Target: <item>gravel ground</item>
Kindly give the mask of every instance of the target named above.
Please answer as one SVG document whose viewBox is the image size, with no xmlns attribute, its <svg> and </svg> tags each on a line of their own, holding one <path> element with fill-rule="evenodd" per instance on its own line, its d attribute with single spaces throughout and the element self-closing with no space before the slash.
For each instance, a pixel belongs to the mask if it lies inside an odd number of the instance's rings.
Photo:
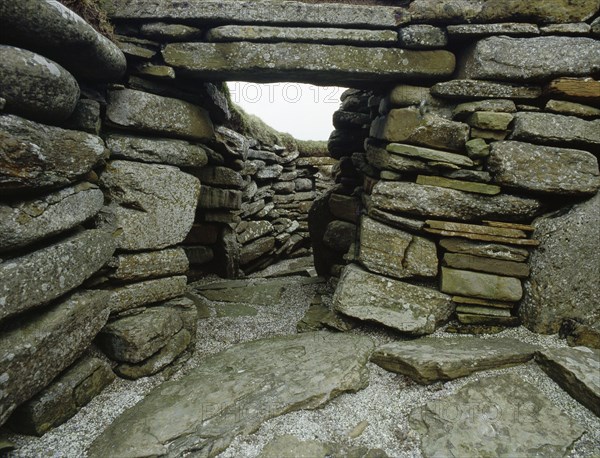
<svg viewBox="0 0 600 458">
<path fill-rule="evenodd" d="M 408 417 L 413 409 L 431 400 L 450 395 L 469 381 L 510 372 L 514 373 L 536 386 L 558 407 L 567 415 L 579 422 L 587 431 L 571 452 L 571 457 L 585 457 L 596 456 L 600 447 L 600 419 L 559 388 L 534 362 L 512 368 L 483 372 L 451 382 L 422 386 L 401 375 L 390 373 L 369 362 L 370 386 L 357 393 L 342 394 L 321 409 L 295 412 L 269 420 L 254 434 L 247 436 L 238 436 L 231 445 L 219 458 L 256 457 L 265 445 L 277 435 L 292 434 L 300 439 L 342 443 L 383 449 L 390 457 L 421 457 L 418 434 L 409 428 Z M 325 303 L 331 302 L 332 284 L 299 285 L 300 277 L 289 277 L 282 280 L 288 283 L 279 305 L 263 306 L 252 305 L 259 312 L 254 316 L 231 318 L 217 318 L 211 303 L 211 317 L 199 321 L 198 338 L 195 354 L 172 378 L 179 378 L 199 364 L 204 356 L 221 351 L 237 343 L 265 337 L 296 333 L 296 322 L 302 317 L 315 294 L 322 294 Z M 141 400 L 151 389 L 164 380 L 162 374 L 133 382 L 119 379 L 69 421 L 40 438 L 12 435 L 5 437 L 18 445 L 19 449 L 9 455 L 16 457 L 83 457 L 91 442 L 121 413 Z M 566 346 L 555 336 L 542 336 L 531 333 L 523 328 L 515 328 L 496 335 L 511 337 L 548 348 Z M 397 340 L 398 336 L 374 326 L 362 326 L 351 332 L 370 336 L 379 344 Z M 350 440 L 349 434 L 358 424 L 365 421 L 369 424 L 359 437 Z M 446 333 L 441 330 L 434 334 L 441 337 L 460 338 L 464 336 Z M 206 278 L 206 282 L 214 281 L 218 278 Z M 268 280 L 254 279 L 258 284 Z"/>
</svg>

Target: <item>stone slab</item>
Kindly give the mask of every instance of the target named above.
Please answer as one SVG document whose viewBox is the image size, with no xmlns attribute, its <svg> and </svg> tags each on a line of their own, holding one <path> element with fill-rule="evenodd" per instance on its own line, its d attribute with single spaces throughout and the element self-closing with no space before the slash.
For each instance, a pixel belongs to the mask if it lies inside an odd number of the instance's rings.
<svg viewBox="0 0 600 458">
<path fill-rule="evenodd" d="M 526 23 L 506 22 L 504 23 L 476 24 L 467 24 L 449 25 L 447 28 L 448 35 L 452 38 L 470 38 L 494 35 L 517 36 L 521 37 L 526 36 L 535 36 L 540 35 L 540 29 L 536 24 Z"/>
<path fill-rule="evenodd" d="M 109 303 L 111 313 L 115 314 L 143 306 L 174 298 L 180 296 L 186 291 L 187 281 L 187 276 L 176 276 L 147 280 L 135 283 L 132 283 L 112 288 Z"/>
<path fill-rule="evenodd" d="M 429 176 L 419 175 L 417 178 L 416 183 L 422 185 L 437 186 L 452 189 L 484 195 L 496 195 L 500 194 L 501 190 L 499 186 L 473 182 L 453 179 L 444 178 L 437 176 Z"/>
<path fill-rule="evenodd" d="M 323 332 L 265 339 L 236 345 L 226 351 L 204 358 L 199 366 L 179 380 L 167 382 L 159 386 L 135 406 L 127 411 L 96 439 L 89 450 L 89 457 L 116 456 L 181 455 L 189 451 L 206 456 L 214 456 L 226 449 L 236 436 L 243 433 L 248 434 L 258 429 L 264 421 L 290 411 L 317 408 L 343 392 L 360 390 L 368 385 L 368 371 L 365 367 L 374 345 L 369 338 L 343 334 L 332 334 Z"/>
<path fill-rule="evenodd" d="M 387 370 L 405 375 L 422 384 L 429 384 L 439 381 L 445 381 L 467 376 L 475 372 L 492 369 L 498 369 L 525 363 L 533 358 L 538 348 L 514 339 L 506 338 L 483 339 L 474 337 L 452 338 L 439 338 L 428 337 L 411 341 L 389 343 L 377 348 L 370 360 Z"/>
<path fill-rule="evenodd" d="M 544 89 L 545 93 L 554 97 L 565 98 L 597 106 L 600 104 L 600 81 L 590 78 L 568 78 L 558 78 L 550 82 Z"/>
<path fill-rule="evenodd" d="M 432 94 L 439 97 L 455 99 L 522 99 L 526 100 L 539 98 L 542 94 L 542 88 L 537 86 L 512 84 L 492 81 L 461 79 L 454 80 L 435 84 L 431 89 Z"/>
<path fill-rule="evenodd" d="M 201 289 L 197 289 L 198 293 L 207 299 L 212 301 L 241 303 L 266 306 L 278 304 L 286 284 L 280 281 L 273 281 L 263 284 L 257 284 L 250 281 L 241 280 L 205 285 Z"/>
<path fill-rule="evenodd" d="M 367 272 L 354 265 L 349 265 L 345 269 L 341 277 L 333 299 L 334 309 L 348 316 L 362 320 L 375 322 L 404 333 L 415 335 L 421 335 L 433 333 L 435 329 L 449 318 L 454 309 L 449 297 L 434 289 L 413 285 L 397 280 Z"/>
<path fill-rule="evenodd" d="M 451 396 L 430 402 L 413 410 L 409 418 L 409 424 L 421 435 L 421 449 L 425 457 L 449 457 L 453 456 L 474 457 L 483 455 L 494 456 L 531 456 L 537 454 L 556 457 L 563 457 L 568 455 L 575 441 L 581 437 L 584 431 L 582 426 L 555 406 L 540 390 L 512 373 L 474 381 L 467 384 Z"/>
<path fill-rule="evenodd" d="M 440 290 L 445 293 L 455 295 L 459 295 L 501 301 L 518 301 L 522 298 L 523 292 L 522 286 L 520 280 L 515 278 L 448 268 L 449 267 L 441 267 L 441 273 Z"/>
<path fill-rule="evenodd" d="M 426 228 L 423 230 L 427 233 L 445 237 L 450 237 L 463 238 L 476 241 L 491 242 L 501 244 L 515 245 L 525 247 L 536 247 L 540 245 L 539 240 L 527 239 L 522 239 L 487 235 L 481 234 L 476 234 L 469 232 L 452 231 L 448 230 Z"/>
<path fill-rule="evenodd" d="M 530 273 L 529 267 L 524 263 L 500 260 L 468 255 L 452 253 L 445 253 L 442 265 L 458 269 L 471 270 L 475 271 L 519 278 L 528 278 Z"/>
<path fill-rule="evenodd" d="M 464 155 L 415 146 L 396 143 L 387 144 L 386 150 L 393 154 L 405 156 L 411 158 L 415 158 L 427 161 L 443 162 L 465 167 L 471 167 L 474 165 L 473 161 Z"/>
<path fill-rule="evenodd" d="M 125 254 L 117 254 L 107 265 L 113 270 L 107 275 L 112 279 L 119 281 L 136 281 L 159 277 L 168 276 L 185 273 L 189 267 L 186 255 L 182 248 L 174 248 L 157 251 Z"/>
<path fill-rule="evenodd" d="M 463 232 L 493 236 L 515 238 L 526 238 L 527 234 L 523 231 L 519 229 L 500 227 L 485 225 L 468 224 L 444 221 L 430 220 L 426 220 L 425 222 L 430 228 L 451 231 Z"/>
</svg>

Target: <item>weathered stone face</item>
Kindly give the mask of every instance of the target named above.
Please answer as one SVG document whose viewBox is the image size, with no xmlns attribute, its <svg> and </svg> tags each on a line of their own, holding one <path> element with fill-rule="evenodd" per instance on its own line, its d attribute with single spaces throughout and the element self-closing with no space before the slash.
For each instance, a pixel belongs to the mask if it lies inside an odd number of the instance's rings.
<svg viewBox="0 0 600 458">
<path fill-rule="evenodd" d="M 298 335 L 259 340 L 238 345 L 230 349 L 204 359 L 198 368 L 180 380 L 165 383 L 114 422 L 95 442 L 90 449 L 90 456 L 167 454 L 180 455 L 192 450 L 207 456 L 215 455 L 226 448 L 235 436 L 245 431 L 254 431 L 266 420 L 286 412 L 303 408 L 313 409 L 345 391 L 356 391 L 368 385 L 368 373 L 365 367 L 374 345 L 368 338 L 343 334 L 319 333 L 306 333 Z"/>
<path fill-rule="evenodd" d="M 444 293 L 461 296 L 473 297 L 491 300 L 504 301 L 519 301 L 523 295 L 523 291 L 521 283 L 519 279 L 515 278 L 457 269 L 452 269 L 444 266 L 442 269 L 440 289 Z"/>
<path fill-rule="evenodd" d="M 0 188 L 4 191 L 13 191 L 64 186 L 74 182 L 80 177 L 90 171 L 95 164 L 104 156 L 106 150 L 103 142 L 99 137 L 85 133 L 57 128 L 40 124 L 12 115 L 1 115 L 0 120 Z"/>
<path fill-rule="evenodd" d="M 153 251 L 131 254 L 117 254 L 114 259 L 110 261 L 109 266 L 113 270 L 108 274 L 110 278 L 120 281 L 136 281 L 156 277 L 160 277 L 185 273 L 189 267 L 186 255 L 182 248 L 174 248 L 157 251 Z"/>
<path fill-rule="evenodd" d="M 293 43 L 266 44 L 245 42 L 234 43 L 176 43 L 167 45 L 163 51 L 164 60 L 183 74 L 206 79 L 221 80 L 242 80 L 260 82 L 273 82 L 285 80 L 342 84 L 353 84 L 375 80 L 379 81 L 418 80 L 438 80 L 451 75 L 454 70 L 455 62 L 454 55 L 447 51 L 413 51 L 389 48 L 363 48 L 340 45 L 336 46 Z"/>
<path fill-rule="evenodd" d="M 136 308 L 146 305 L 174 298 L 182 295 L 185 291 L 187 283 L 187 276 L 180 275 L 170 277 L 146 280 L 112 288 L 109 300 L 109 306 L 111 313 L 117 313 Z"/>
<path fill-rule="evenodd" d="M 532 236 L 541 242 L 540 247 L 532 253 L 530 261 L 531 277 L 524 283 L 525 295 L 519 310 L 519 314 L 525 326 L 535 332 L 551 334 L 558 332 L 563 321 L 570 318 L 592 320 L 599 318 L 600 293 L 596 283 L 600 275 L 600 265 L 597 258 L 598 240 L 600 236 L 600 193 L 591 199 L 574 207 L 565 214 L 551 214 L 540 218 L 533 224 L 536 228 Z"/>
<path fill-rule="evenodd" d="M 6 101 L 5 111 L 29 118 L 38 121 L 55 123 L 66 120 L 72 113 L 79 97 L 79 87 L 76 80 L 61 66 L 42 56 L 23 49 L 0 45 L 0 93 Z"/>
<path fill-rule="evenodd" d="M 111 199 L 109 207 L 116 217 L 118 225 L 123 231 L 117 242 L 119 248 L 130 250 L 155 250 L 182 242 L 192 226 L 200 190 L 200 182 L 194 177 L 184 173 L 172 166 L 146 164 L 124 161 L 112 161 L 101 176 L 100 183 L 107 191 Z"/>
</svg>

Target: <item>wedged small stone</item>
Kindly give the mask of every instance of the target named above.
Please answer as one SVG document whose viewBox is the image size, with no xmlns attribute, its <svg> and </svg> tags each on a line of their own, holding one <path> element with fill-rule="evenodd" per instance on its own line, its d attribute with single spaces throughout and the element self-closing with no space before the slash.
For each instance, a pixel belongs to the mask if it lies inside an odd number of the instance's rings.
<svg viewBox="0 0 600 458">
<path fill-rule="evenodd" d="M 460 322 L 464 319 L 464 315 L 473 315 L 489 317 L 511 318 L 511 310 L 500 308 L 480 306 L 475 306 L 468 304 L 470 305 L 457 305 L 456 310 L 457 316 Z"/>
<path fill-rule="evenodd" d="M 1 115 L 0 120 L 0 188 L 3 192 L 65 186 L 71 184 L 90 171 L 95 164 L 105 156 L 106 149 L 104 143 L 99 137 L 85 133 L 48 126 L 11 115 Z"/>
<path fill-rule="evenodd" d="M 428 239 L 410 234 L 401 230 L 393 228 L 364 216 L 361 218 L 358 261 L 370 271 L 399 279 L 414 277 L 435 277 L 438 272 L 438 262 L 436 244 Z"/>
<path fill-rule="evenodd" d="M 518 22 L 529 21 L 544 24 L 577 22 L 588 19 L 596 13 L 598 8 L 597 2 L 593 0 L 583 0 L 575 4 L 571 3 L 565 3 L 560 0 L 531 0 L 525 3 L 517 2 L 511 3 L 509 7 L 503 4 L 498 4 L 493 0 L 442 0 L 416 0 L 398 10 L 397 19 L 400 24 L 410 21 L 419 22 L 433 21 L 451 24 L 501 22 Z"/>
<path fill-rule="evenodd" d="M 148 163 L 159 163 L 183 167 L 204 167 L 208 162 L 207 152 L 200 146 L 181 140 L 151 138 L 117 134 L 112 134 L 106 137 L 106 142 L 107 146 L 111 151 L 111 157 L 124 159 Z"/>
<path fill-rule="evenodd" d="M 535 358 L 544 371 L 575 399 L 600 417 L 600 350 L 583 347 L 559 348 L 541 350 Z"/>
<path fill-rule="evenodd" d="M 118 254 L 108 264 L 112 271 L 108 274 L 109 278 L 120 281 L 135 281 L 158 277 L 169 276 L 186 273 L 188 267 L 188 263 L 186 255 L 182 248 L 173 248 L 156 251 L 128 254 Z"/>
<path fill-rule="evenodd" d="M 107 324 L 98 335 L 97 341 L 102 350 L 112 359 L 121 362 L 138 363 L 148 358 L 164 346 L 171 337 L 182 329 L 183 325 L 181 318 L 173 309 L 158 306 L 149 308 L 138 314 L 118 319 Z"/>
<path fill-rule="evenodd" d="M 391 143 L 386 148 L 390 153 L 428 161 L 444 162 L 447 163 L 465 167 L 471 167 L 474 165 L 473 161 L 464 155 L 442 151 L 434 150 L 427 148 L 420 147 L 396 143 Z"/>
<path fill-rule="evenodd" d="M 250 26 L 242 25 L 227 25 L 210 29 L 207 33 L 206 40 L 212 42 L 238 42 L 281 43 L 285 42 L 308 43 L 364 46 L 393 45 L 398 43 L 398 34 L 391 30 L 364 30 L 356 29 L 283 27 L 254 25 Z"/>
<path fill-rule="evenodd" d="M 124 53 L 126 57 L 131 58 L 138 60 L 149 61 L 153 59 L 156 55 L 158 50 L 156 46 L 146 46 L 143 44 L 138 44 L 138 39 L 128 39 L 128 37 L 116 36 L 116 43 L 120 50 Z"/>
<path fill-rule="evenodd" d="M 401 47 L 409 49 L 429 49 L 444 48 L 448 42 L 448 38 L 444 29 L 439 27 L 425 24 L 415 24 L 402 27 L 399 30 L 397 39 Z"/>
<path fill-rule="evenodd" d="M 242 280 L 238 281 L 235 280 L 209 284 L 198 287 L 192 285 L 200 295 L 211 301 L 243 303 L 257 305 L 273 305 L 278 303 L 284 290 L 284 283 L 276 280 L 263 284 L 256 284 L 251 281 Z"/>
<path fill-rule="evenodd" d="M 3 36 L 9 44 L 25 48 L 43 55 L 59 63 L 78 78 L 91 81 L 118 81 L 126 71 L 127 63 L 125 57 L 115 44 L 95 30 L 89 23 L 60 3 L 34 0 L 24 0 L 1 5 L 0 14 L 3 25 Z"/>
<path fill-rule="evenodd" d="M 40 249 L 18 257 L 9 259 L 0 264 L 0 277 L 3 281 L 0 285 L 0 320 L 35 307 L 46 304 L 80 285 L 103 266 L 111 257 L 115 249 L 115 242 L 111 234 L 99 229 L 84 230 Z"/>
<path fill-rule="evenodd" d="M 464 240 L 457 238 L 442 238 L 439 243 L 441 247 L 450 252 L 458 253 L 509 261 L 521 262 L 525 262 L 529 256 L 529 252 L 525 249 L 512 246 L 493 243 L 486 243 Z"/>
<path fill-rule="evenodd" d="M 465 325 L 488 326 L 518 327 L 521 323 L 518 317 L 514 316 L 499 316 L 492 314 L 487 315 L 476 313 L 457 312 L 456 314 L 458 322 Z"/>
<path fill-rule="evenodd" d="M 384 345 L 376 349 L 370 360 L 387 370 L 405 375 L 422 384 L 429 384 L 439 381 L 445 381 L 467 376 L 475 372 L 492 369 L 499 369 L 524 363 L 532 359 L 539 347 L 508 338 L 486 339 L 472 337 L 458 338 L 441 338 L 427 337 L 411 341 L 396 342 Z"/>
<path fill-rule="evenodd" d="M 428 147 L 437 148 L 460 152 L 464 150 L 464 146 L 469 137 L 469 125 L 453 121 L 431 114 L 422 115 L 417 107 L 393 109 L 384 117 L 380 117 L 371 124 L 370 136 L 390 142 L 412 143 Z"/>
<path fill-rule="evenodd" d="M 447 321 L 454 310 L 450 297 L 434 289 L 413 285 L 397 280 L 367 272 L 354 265 L 349 265 L 345 269 L 341 277 L 333 299 L 334 309 L 345 315 L 362 320 L 377 322 L 398 331 L 414 335 L 432 334 L 436 327 Z"/>
<path fill-rule="evenodd" d="M 328 45 L 297 43 L 263 43 L 237 42 L 235 43 L 174 43 L 166 45 L 162 52 L 165 62 L 176 69 L 179 74 L 213 80 L 240 80 L 256 82 L 273 82 L 288 78 L 301 82 L 347 84 L 347 85 L 372 81 L 375 77 L 378 81 L 419 80 L 438 80 L 448 77 L 453 73 L 455 65 L 455 56 L 446 50 L 424 51 L 416 51 L 393 48 L 369 48 L 341 45 Z"/>
<path fill-rule="evenodd" d="M 374 345 L 369 338 L 341 333 L 337 334 L 318 332 L 259 340 L 236 345 L 230 349 L 203 359 L 199 366 L 181 379 L 164 383 L 116 420 L 92 445 L 89 451 L 90 457 L 113 455 L 143 456 L 151 454 L 163 454 L 181 455 L 192 450 L 205 456 L 214 456 L 225 449 L 238 434 L 257 430 L 264 421 L 293 410 L 317 408 L 332 398 L 346 391 L 358 391 L 368 385 L 368 371 L 365 366 Z M 156 416 L 157 408 L 162 413 Z"/>
<path fill-rule="evenodd" d="M 83 131 L 93 135 L 99 135 L 100 133 L 102 121 L 101 120 L 101 109 L 99 101 L 88 99 L 79 99 L 76 104 L 73 112 L 70 117 L 63 122 L 62 125 L 65 129 Z"/>
<path fill-rule="evenodd" d="M 564 98 L 583 103 L 588 103 L 597 106 L 600 102 L 600 81 L 594 79 L 589 77 L 585 78 L 570 78 L 566 77 L 556 79 L 550 82 L 545 88 L 546 93 L 554 97 Z"/>
<path fill-rule="evenodd" d="M 528 328 L 536 333 L 552 334 L 558 332 L 565 319 L 590 320 L 600 319 L 600 291 L 596 285 L 596 279 L 600 277 L 600 265 L 597 258 L 597 250 L 600 222 L 600 194 L 562 213 L 545 215 L 534 222 L 535 230 L 532 236 L 541 241 L 540 248 L 533 252 L 530 259 L 531 277 L 524 283 L 525 295 L 519 310 L 520 317 Z"/>
<path fill-rule="evenodd" d="M 496 195 L 500 194 L 501 190 L 499 186 L 467 181 L 458 180 L 445 178 L 437 176 L 429 176 L 419 175 L 417 178 L 416 183 L 420 185 L 436 186 L 484 195 Z"/>
<path fill-rule="evenodd" d="M 475 127 L 471 127 L 471 137 L 475 139 L 482 139 L 488 141 L 502 141 L 506 139 L 510 134 L 510 130 L 496 130 L 482 129 Z"/>
<path fill-rule="evenodd" d="M 489 81 L 462 79 L 456 79 L 454 80 L 435 84 L 431 89 L 431 93 L 436 96 L 454 99 L 536 99 L 542 95 L 542 89 L 538 86 L 528 86 L 506 83 Z"/>
<path fill-rule="evenodd" d="M 137 308 L 144 305 L 156 303 L 177 297 L 183 294 L 186 290 L 187 280 L 187 276 L 174 276 L 162 278 L 146 280 L 139 282 L 111 288 L 111 294 L 108 303 L 111 313 L 114 314 Z"/>
<path fill-rule="evenodd" d="M 83 183 L 72 187 L 65 188 L 38 198 L 17 202 L 8 202 L 0 204 L 0 252 L 18 248 L 58 234 L 79 225 L 97 214 L 104 204 L 104 195 L 98 187 L 89 183 Z"/>
<path fill-rule="evenodd" d="M 600 43 L 594 39 L 579 37 L 553 36 L 526 38 L 515 38 L 499 36 L 484 39 L 478 42 L 473 50 L 467 54 L 464 65 L 461 70 L 461 76 L 470 79 L 488 79 L 504 81 L 541 81 L 560 76 L 586 76 L 597 73 L 600 69 L 600 63 L 597 57 L 600 52 Z"/>
<path fill-rule="evenodd" d="M 567 116 L 545 113 L 522 112 L 515 115 L 515 120 L 511 139 L 550 145 L 580 147 L 591 149 L 597 148 L 600 144 L 600 119 L 587 121 L 571 116 Z"/>
<path fill-rule="evenodd" d="M 468 383 L 451 396 L 430 402 L 413 410 L 409 418 L 409 424 L 419 432 L 421 439 L 421 450 L 425 457 L 448 457 L 452 456 L 473 457 L 484 455 L 491 456 L 530 456 L 541 453 L 546 456 L 561 457 L 568 456 L 573 444 L 585 433 L 582 426 L 555 406 L 540 390 L 513 373 L 481 379 Z M 481 418 L 487 419 L 482 424 Z"/>
<path fill-rule="evenodd" d="M 553 99 L 548 101 L 545 107 L 545 110 L 553 113 L 571 116 L 576 116 L 586 118 L 595 118 L 600 117 L 600 109 L 595 107 L 578 103 Z"/>
<path fill-rule="evenodd" d="M 543 35 L 551 35 L 555 34 L 560 35 L 586 35 L 590 34 L 591 30 L 591 25 L 584 22 L 574 22 L 572 23 L 552 24 L 541 27 L 540 30 Z"/>
<path fill-rule="evenodd" d="M 514 101 L 505 99 L 489 99 L 463 103 L 457 105 L 453 112 L 453 118 L 461 120 L 467 118 L 471 115 L 477 112 L 511 113 L 515 113 L 517 109 Z"/>
<path fill-rule="evenodd" d="M 110 162 L 100 178 L 100 182 L 110 198 L 109 210 L 115 215 L 118 227 L 122 228 L 122 232 L 117 241 L 119 248 L 127 250 L 156 250 L 182 242 L 192 226 L 200 192 L 200 183 L 198 179 L 172 166 L 141 163 L 118 160 Z"/>
<path fill-rule="evenodd" d="M 193 172 L 193 175 L 200 179 L 201 183 L 217 187 L 241 189 L 244 187 L 245 183 L 241 175 L 237 172 L 227 167 L 216 166 L 214 167 L 204 167 L 201 169 Z"/>
<path fill-rule="evenodd" d="M 448 268 L 449 267 L 441 267 L 441 273 L 440 290 L 445 293 L 455 295 L 502 301 L 519 301 L 523 295 L 523 289 L 520 280 L 516 278 Z"/>
<path fill-rule="evenodd" d="M 522 142 L 506 141 L 504 142 L 494 142 L 491 146 L 491 152 L 488 162 L 488 168 L 494 175 L 494 181 L 499 184 L 514 189 L 551 194 L 568 195 L 586 195 L 595 194 L 600 188 L 600 172 L 598 168 L 598 160 L 594 155 L 586 151 L 553 147 L 545 147 Z"/>
<path fill-rule="evenodd" d="M 489 172 L 476 170 L 462 169 L 463 170 L 446 171 L 442 171 L 441 174 L 444 177 L 453 180 L 457 180 L 473 182 L 478 183 L 489 183 L 493 180 Z"/>
<path fill-rule="evenodd" d="M 236 8 L 224 8 L 221 0 L 210 0 L 185 5 L 165 3 L 160 0 L 135 0 L 122 4 L 115 4 L 110 10 L 111 18 L 142 20 L 167 20 L 171 22 L 193 19 L 197 22 L 205 22 L 289 25 L 298 26 L 317 26 L 334 27 L 338 26 L 364 28 L 385 28 L 392 29 L 397 26 L 396 15 L 397 9 L 379 6 L 375 7 L 368 7 L 345 4 L 310 4 L 298 2 L 276 3 L 262 0 L 237 2 Z"/>
<path fill-rule="evenodd" d="M 512 261 L 506 261 L 469 255 L 452 253 L 446 253 L 443 258 L 442 265 L 458 269 L 472 270 L 482 272 L 506 276 L 521 278 L 527 278 L 530 273 L 529 267 L 525 263 L 521 263 Z"/>
<path fill-rule="evenodd" d="M 257 458 L 299 458 L 303 457 L 318 458 L 339 458 L 346 457 L 377 458 L 388 458 L 388 456 L 382 449 L 369 449 L 363 446 L 350 446 L 342 444 L 330 443 L 325 443 L 314 440 L 302 441 L 291 435 L 284 435 L 276 437 L 264 446 Z"/>
<path fill-rule="evenodd" d="M 465 147 L 468 157 L 475 160 L 488 157 L 490 153 L 490 147 L 488 143 L 484 139 L 480 138 L 475 138 L 468 141 L 465 145 Z"/>
<path fill-rule="evenodd" d="M 142 24 L 139 29 L 139 34 L 145 37 L 152 39 L 169 42 L 186 41 L 190 39 L 199 38 L 203 35 L 203 30 L 188 25 L 178 24 L 174 24 L 163 22 L 152 22 Z"/>
<path fill-rule="evenodd" d="M 283 172 L 283 166 L 276 164 L 274 165 L 267 166 L 259 170 L 255 176 L 259 180 L 275 179 L 280 177 Z"/>
<path fill-rule="evenodd" d="M 372 194 L 372 204 L 381 210 L 402 213 L 419 217 L 436 217 L 452 219 L 462 221 L 474 221 L 488 218 L 509 221 L 530 220 L 543 209 L 541 200 L 520 197 L 504 194 L 493 196 L 486 196 L 449 189 L 430 186 L 423 186 L 406 182 L 385 182 L 381 181 L 375 185 Z"/>
<path fill-rule="evenodd" d="M 468 117 L 466 122 L 473 127 L 490 130 L 507 130 L 514 117 L 511 113 L 502 113 L 490 111 L 476 111 Z"/>
<path fill-rule="evenodd" d="M 59 374 L 82 354 L 106 322 L 109 314 L 107 305 L 108 293 L 103 291 L 80 291 L 65 298 L 61 301 L 24 321 L 20 326 L 3 332 L 0 338 L 0 365 L 4 375 L 0 380 L 1 395 L 0 400 L 0 424 L 4 423 L 17 406 L 33 396 L 46 386 Z"/>
<path fill-rule="evenodd" d="M 78 84 L 74 77 L 58 64 L 38 54 L 26 50 L 8 46 L 0 45 L 0 93 L 6 101 L 4 111 L 29 118 L 36 121 L 58 123 L 67 119 L 74 111 L 80 92 Z"/>
<path fill-rule="evenodd" d="M 60 425 L 73 416 L 116 378 L 109 364 L 97 357 L 85 356 L 68 368 L 56 379 L 52 383 L 26 402 L 18 407 L 9 420 L 9 425 L 11 429 L 22 434 L 41 436 L 50 429 Z"/>
<path fill-rule="evenodd" d="M 423 159 L 413 158 L 406 156 L 401 156 L 397 154 L 392 154 L 385 149 L 371 145 L 368 145 L 366 151 L 366 157 L 369 164 L 377 169 L 384 171 L 407 172 L 419 172 L 434 173 L 437 169 L 429 164 Z"/>
<path fill-rule="evenodd" d="M 155 65 L 150 63 L 147 63 L 136 66 L 136 74 L 153 78 L 167 80 L 172 80 L 176 78 L 175 70 L 171 67 L 162 65 Z"/>
<path fill-rule="evenodd" d="M 207 112 L 203 109 L 190 103 L 177 99 L 165 97 L 129 89 L 110 90 L 108 97 L 108 104 L 106 114 L 107 121 L 120 128 L 146 133 L 155 134 L 187 139 L 204 141 L 212 139 L 214 135 L 213 125 Z"/>
<path fill-rule="evenodd" d="M 275 237 L 271 236 L 267 236 L 258 239 L 246 245 L 241 248 L 240 257 L 240 264 L 243 266 L 248 264 L 253 261 L 270 252 L 275 248 Z"/>
<path fill-rule="evenodd" d="M 452 38 L 467 38 L 480 37 L 494 35 L 517 36 L 536 36 L 541 34 L 539 28 L 536 24 L 520 23 L 513 23 L 507 22 L 505 23 L 475 24 L 469 24 L 449 25 L 447 28 L 448 35 Z"/>
</svg>

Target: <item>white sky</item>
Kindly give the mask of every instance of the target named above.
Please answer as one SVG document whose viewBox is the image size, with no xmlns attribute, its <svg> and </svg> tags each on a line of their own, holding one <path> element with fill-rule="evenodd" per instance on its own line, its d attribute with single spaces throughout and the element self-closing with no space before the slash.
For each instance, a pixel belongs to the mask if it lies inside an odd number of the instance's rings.
<svg viewBox="0 0 600 458">
<path fill-rule="evenodd" d="M 322 87 L 296 83 L 282 83 L 262 84 L 239 82 L 228 82 L 232 100 L 247 112 L 258 116 L 270 126 L 280 131 L 292 134 L 295 138 L 305 140 L 327 140 L 334 128 L 332 124 L 332 114 L 339 108 L 341 95 L 345 88 L 333 87 Z"/>
</svg>

